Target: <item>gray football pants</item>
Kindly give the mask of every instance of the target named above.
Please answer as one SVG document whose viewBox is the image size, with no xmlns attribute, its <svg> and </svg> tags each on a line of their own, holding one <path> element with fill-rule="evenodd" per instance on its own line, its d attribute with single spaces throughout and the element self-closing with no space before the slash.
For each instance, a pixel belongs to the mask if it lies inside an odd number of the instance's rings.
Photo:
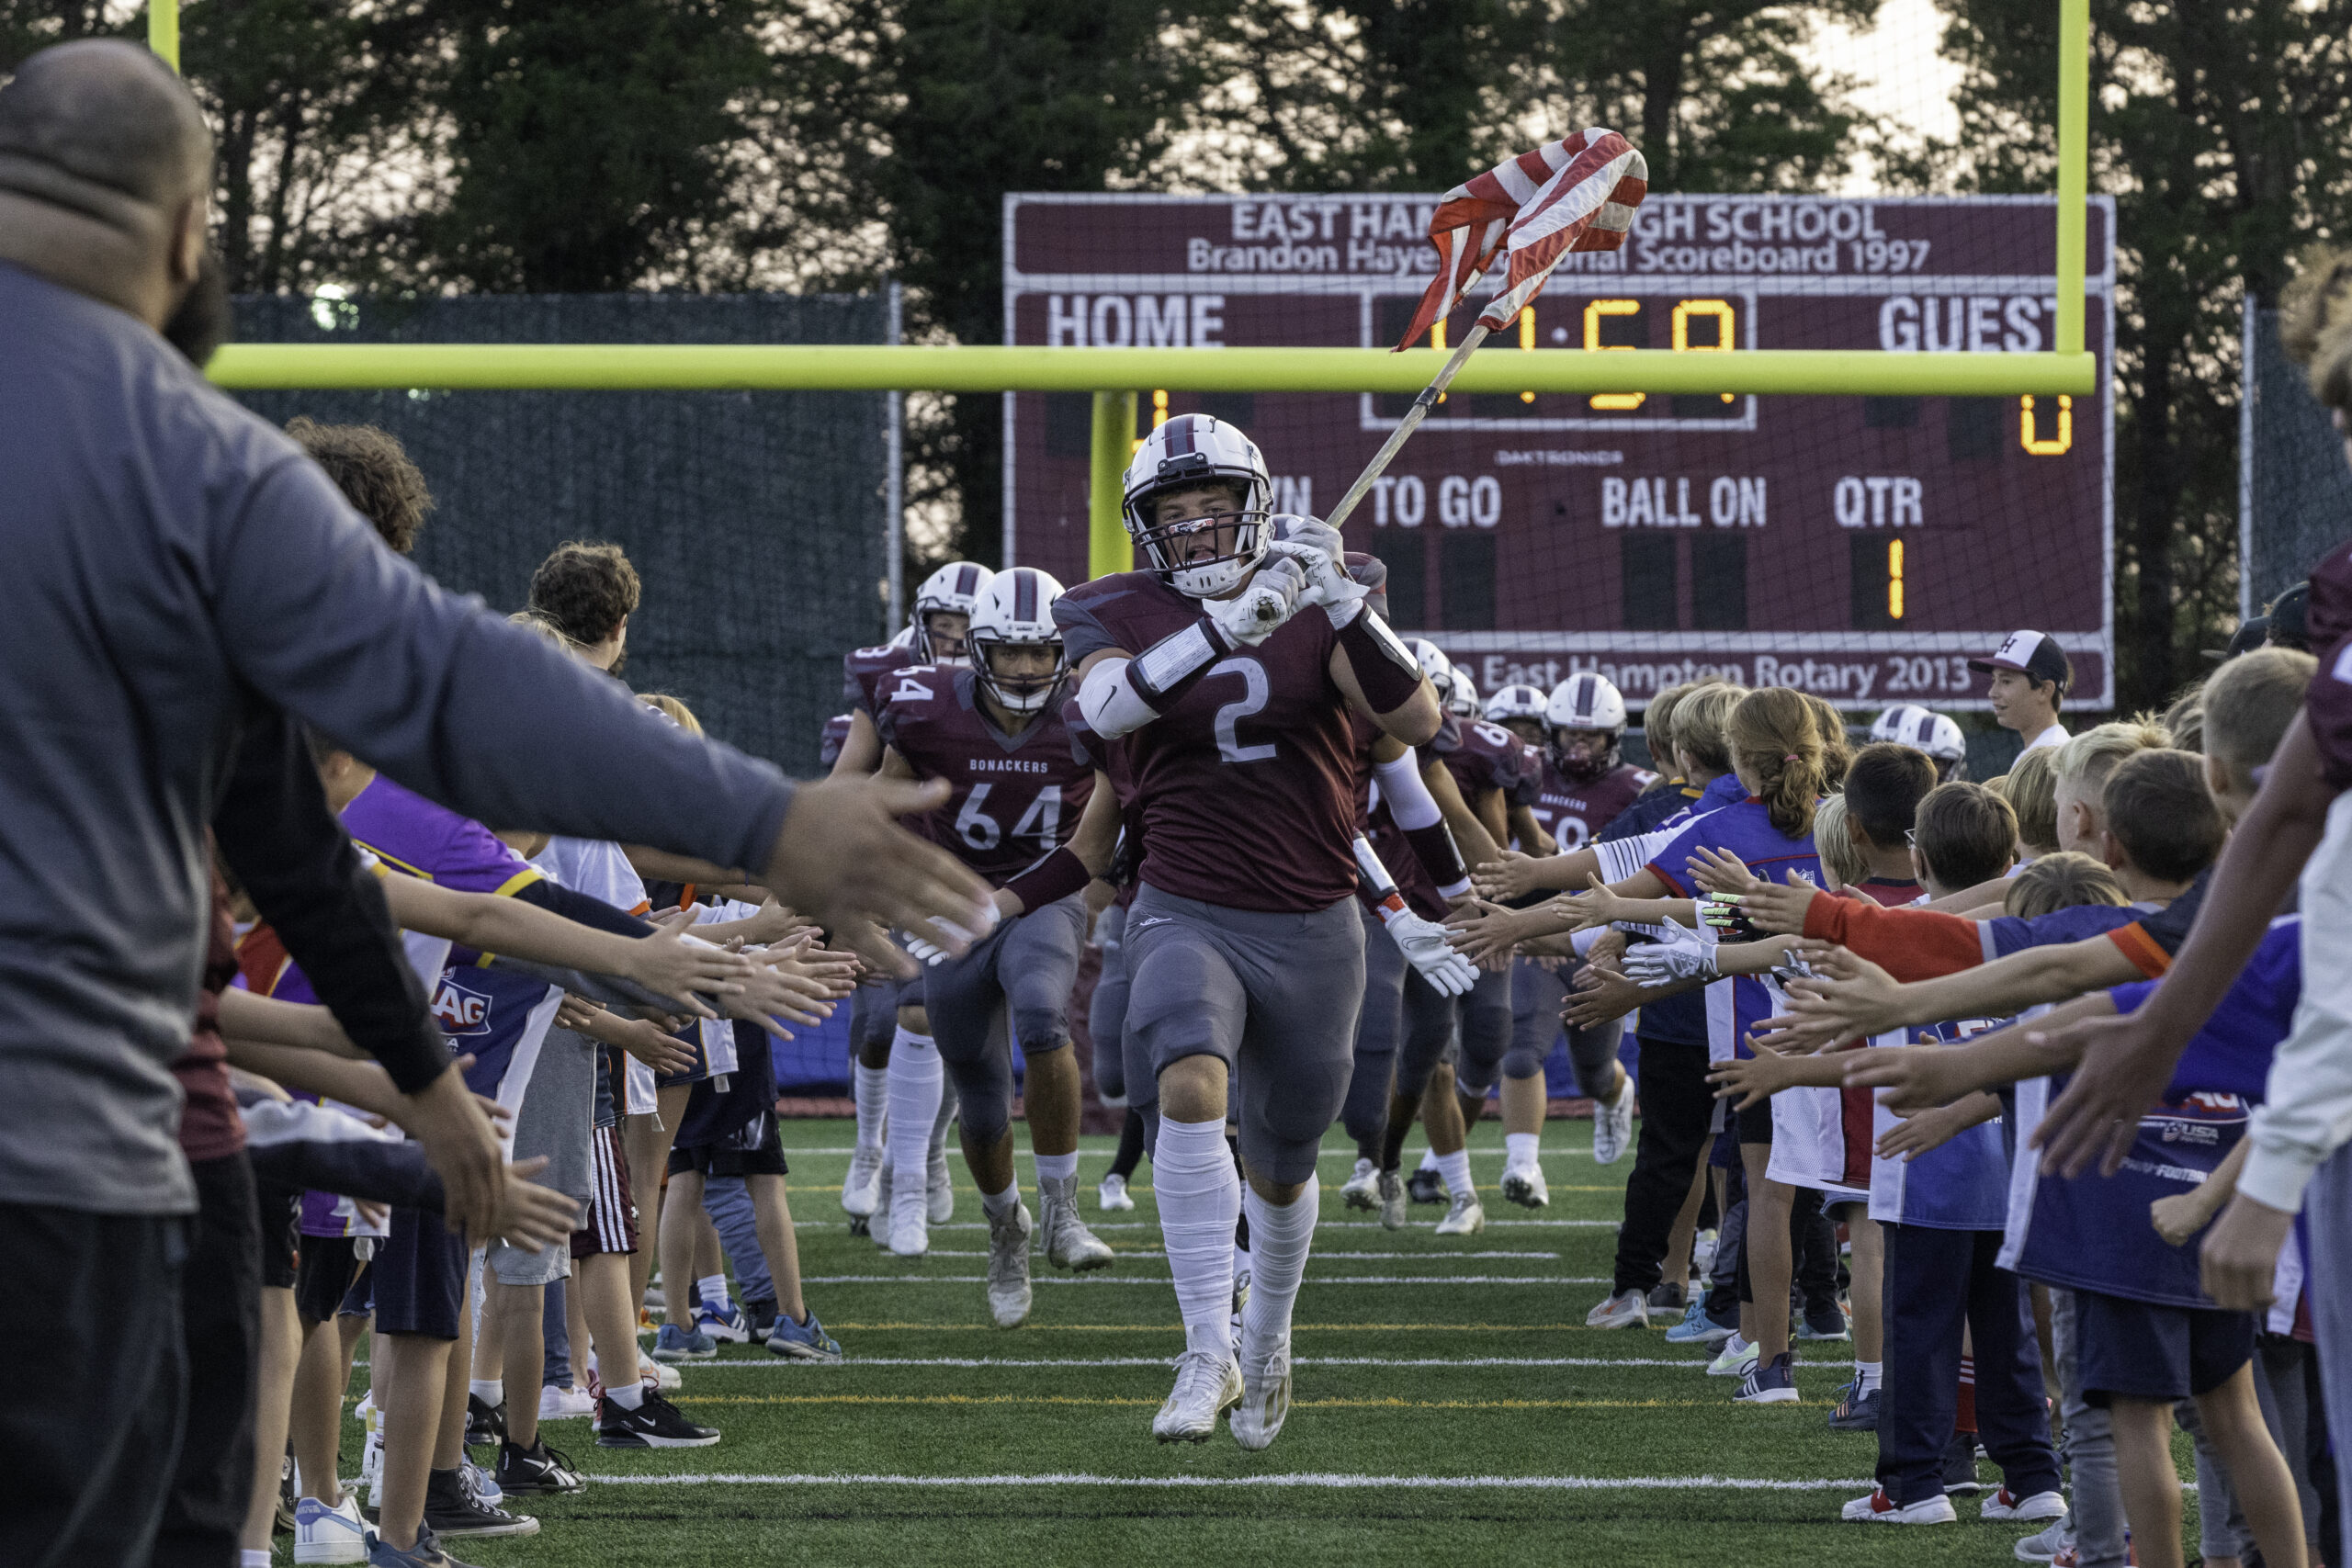
<svg viewBox="0 0 2352 1568">
<path fill-rule="evenodd" d="M 927 967 L 923 992 L 933 1040 L 956 1090 L 966 1135 L 982 1145 L 992 1145 L 1009 1126 L 1012 1091 L 1011 1040 L 1017 1039 L 1027 1056 L 1069 1047 L 1071 1040 L 1069 1010 L 1083 942 L 1085 919 L 1081 895 L 1075 894 L 1002 923 L 964 955 Z"/>
<path fill-rule="evenodd" d="M 1098 977 L 1090 1003 L 1089 1021 L 1097 1096 L 1107 1106 L 1116 1107 L 1126 1103 L 1126 1078 L 1124 1038 L 1130 987 L 1124 946 L 1124 936 L 1128 910 L 1114 903 L 1098 916 L 1095 931 L 1102 961 Z"/>
<path fill-rule="evenodd" d="M 1512 1078 L 1534 1077 L 1543 1072 L 1543 1061 L 1564 1029 L 1560 1014 L 1572 981 L 1573 966 L 1548 968 L 1533 961 L 1521 958 L 1512 964 L 1512 1027 L 1510 1048 L 1502 1062 L 1503 1076 Z M 1609 1067 L 1616 1059 L 1623 1021 L 1615 1020 L 1593 1029 L 1565 1029 L 1570 1055 L 1579 1086 L 1588 1097 L 1599 1098 L 1614 1078 Z"/>
</svg>

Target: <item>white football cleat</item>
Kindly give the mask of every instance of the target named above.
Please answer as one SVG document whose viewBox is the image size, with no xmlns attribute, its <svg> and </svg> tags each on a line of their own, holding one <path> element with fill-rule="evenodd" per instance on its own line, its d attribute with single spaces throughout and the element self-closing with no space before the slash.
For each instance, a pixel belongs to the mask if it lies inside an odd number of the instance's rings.
<svg viewBox="0 0 2352 1568">
<path fill-rule="evenodd" d="M 1025 1205 L 1017 1203 L 1008 1214 L 989 1216 L 990 1247 L 986 1280 L 986 1293 L 992 1319 L 1000 1328 L 1015 1328 L 1024 1322 L 1031 1310 L 1033 1296 L 1029 1272 L 1029 1252 L 1034 1223 Z"/>
<path fill-rule="evenodd" d="M 1637 1290 L 1629 1290 L 1606 1298 L 1589 1312 L 1585 1325 L 1589 1327 L 1610 1329 L 1649 1326 L 1645 1293 Z"/>
<path fill-rule="evenodd" d="M 1083 1223 L 1075 1193 L 1075 1178 L 1040 1178 L 1039 1182 L 1045 1221 L 1046 1257 L 1055 1268 L 1084 1271 L 1108 1267 L 1115 1258 L 1112 1248 L 1091 1232 Z"/>
<path fill-rule="evenodd" d="M 887 1220 L 888 1248 L 893 1255 L 903 1258 L 918 1258 L 927 1254 L 929 1243 L 929 1224 L 925 1194 L 918 1192 L 895 1194 L 887 1213 L 876 1217 Z"/>
<path fill-rule="evenodd" d="M 1605 1166 L 1616 1163 L 1632 1141 L 1634 1101 L 1634 1087 L 1631 1075 L 1621 1071 L 1619 1092 L 1613 1100 L 1594 1102 L 1593 1155 L 1597 1164 Z"/>
<path fill-rule="evenodd" d="M 1240 1395 L 1228 1423 L 1233 1436 L 1242 1449 L 1253 1451 L 1266 1450 L 1280 1433 L 1290 1407 L 1293 1382 L 1291 1360 L 1286 1342 L 1272 1351 L 1258 1370 L 1242 1373 Z"/>
<path fill-rule="evenodd" d="M 848 1171 L 842 1191 L 841 1204 L 843 1211 L 853 1218 L 868 1219 L 876 1213 L 881 1201 L 881 1177 L 887 1162 L 886 1151 L 882 1146 L 859 1144 L 854 1148 Z"/>
<path fill-rule="evenodd" d="M 1548 1207 L 1548 1186 L 1539 1165 L 1531 1162 L 1525 1165 L 1507 1168 L 1501 1178 L 1500 1191 L 1505 1200 L 1530 1208 Z"/>
<path fill-rule="evenodd" d="M 892 1168 L 886 1157 L 878 1174 L 876 1184 L 876 1205 L 872 1215 L 863 1219 L 853 1217 L 849 1223 L 852 1235 L 868 1235 L 879 1250 L 888 1251 L 889 1214 L 893 1188 Z"/>
<path fill-rule="evenodd" d="M 953 1187 L 944 1145 L 931 1149 L 927 1168 L 926 1195 L 929 1224 L 944 1224 L 953 1220 L 955 1205 Z"/>
<path fill-rule="evenodd" d="M 1346 1208 L 1371 1211 L 1379 1209 L 1378 1169 L 1374 1161 L 1359 1156 L 1355 1162 L 1352 1174 L 1340 1189 Z"/>
<path fill-rule="evenodd" d="M 1841 1508 L 1841 1517 L 1848 1521 L 1906 1525 L 1955 1523 L 1957 1516 L 1949 1498 L 1939 1493 L 1934 1496 L 1908 1506 L 1896 1505 L 1881 1488 L 1868 1495 L 1851 1500 Z"/>
<path fill-rule="evenodd" d="M 1214 1433 L 1218 1415 L 1243 1398 L 1243 1383 L 1238 1361 L 1231 1355 L 1206 1349 L 1187 1350 L 1177 1359 L 1175 1385 L 1152 1422 L 1153 1436 L 1160 1441 L 1204 1441 Z"/>
<path fill-rule="evenodd" d="M 1125 1177 L 1112 1172 L 1103 1178 L 1098 1189 L 1099 1208 L 1105 1213 L 1129 1212 L 1135 1210 L 1136 1204 L 1128 1190 L 1128 1182 Z"/>
<path fill-rule="evenodd" d="M 1439 1235 L 1464 1235 L 1477 1234 L 1483 1230 L 1485 1223 L 1484 1209 L 1474 1193 L 1465 1192 L 1452 1197 L 1447 1214 L 1436 1223 L 1434 1233 Z"/>
<path fill-rule="evenodd" d="M 1381 1222 L 1384 1227 L 1392 1231 L 1403 1228 L 1408 1220 L 1407 1200 L 1400 1176 L 1396 1170 L 1381 1170 L 1377 1176 L 1377 1190 Z"/>
</svg>

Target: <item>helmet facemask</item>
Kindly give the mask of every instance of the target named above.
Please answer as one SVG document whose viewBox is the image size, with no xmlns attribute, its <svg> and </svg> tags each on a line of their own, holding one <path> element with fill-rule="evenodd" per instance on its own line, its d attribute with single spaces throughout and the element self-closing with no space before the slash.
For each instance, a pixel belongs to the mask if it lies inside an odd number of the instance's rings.
<svg viewBox="0 0 2352 1568">
<path fill-rule="evenodd" d="M 961 610 L 944 607 L 919 608 L 912 618 L 912 649 L 921 663 L 956 667 L 969 661 L 971 653 L 968 638 L 969 615 Z"/>
<path fill-rule="evenodd" d="M 1263 557 L 1270 536 L 1271 507 L 1254 481 L 1246 487 L 1229 478 L 1204 475 L 1202 479 L 1164 486 L 1143 496 L 1130 513 L 1130 526 L 1152 570 L 1182 593 L 1193 598 L 1214 598 L 1238 588 Z M 1197 492 L 1199 506 L 1166 505 L 1167 520 L 1160 520 L 1163 502 L 1184 500 L 1188 492 Z M 1208 494 L 1218 490 L 1228 492 L 1223 506 L 1208 502 Z"/>
<path fill-rule="evenodd" d="M 1011 712 L 1025 715 L 1038 712 L 1046 705 L 1064 681 L 1068 671 L 1067 655 L 1061 638 L 1024 639 L 999 637 L 985 629 L 975 633 L 970 639 L 970 662 L 977 683 L 995 701 Z M 998 672 L 993 659 L 998 651 L 1016 649 L 1044 649 L 1051 651 L 1051 664 L 1040 674 L 1008 675 Z"/>
<path fill-rule="evenodd" d="M 1555 726 L 1552 731 L 1546 752 L 1553 767 L 1566 780 L 1579 784 L 1590 783 L 1605 775 L 1618 765 L 1623 732 L 1618 730 L 1577 729 Z"/>
</svg>

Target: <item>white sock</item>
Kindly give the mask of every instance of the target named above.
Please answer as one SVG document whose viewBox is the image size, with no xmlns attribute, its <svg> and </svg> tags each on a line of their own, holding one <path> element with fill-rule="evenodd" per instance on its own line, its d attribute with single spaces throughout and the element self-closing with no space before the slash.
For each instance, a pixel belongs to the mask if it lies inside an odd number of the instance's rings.
<svg viewBox="0 0 2352 1568">
<path fill-rule="evenodd" d="M 469 1385 L 470 1393 L 493 1408 L 503 1404 L 504 1397 L 503 1379 L 488 1380 L 470 1380 Z"/>
<path fill-rule="evenodd" d="M 1475 1187 L 1471 1173 L 1467 1147 L 1450 1154 L 1437 1156 L 1437 1166 L 1450 1193 L 1456 1198 L 1475 1197 Z"/>
<path fill-rule="evenodd" d="M 1855 1365 L 1857 1382 L 1856 1398 L 1864 1398 L 1880 1388 L 1882 1382 L 1883 1362 L 1866 1362 L 1857 1359 Z"/>
<path fill-rule="evenodd" d="M 868 1067 L 861 1062 L 855 1066 L 854 1099 L 856 1120 L 855 1142 L 861 1147 L 878 1147 L 883 1140 L 888 1100 L 888 1072 L 887 1067 Z"/>
<path fill-rule="evenodd" d="M 1163 1116 L 1152 1156 L 1163 1240 L 1190 1348 L 1231 1354 L 1232 1237 L 1241 1205 L 1241 1184 L 1225 1141 L 1225 1122 L 1181 1122 Z"/>
<path fill-rule="evenodd" d="M 1432 1149 L 1425 1147 L 1418 1169 L 1434 1171 L 1440 1168 L 1438 1157 Z"/>
<path fill-rule="evenodd" d="M 1537 1165 L 1541 1140 L 1539 1134 L 1506 1134 L 1507 1165 L 1521 1168 Z"/>
<path fill-rule="evenodd" d="M 930 1134 L 942 1099 L 943 1068 L 934 1043 L 927 1036 L 917 1035 L 901 1027 L 895 1037 L 888 1071 L 890 1111 L 888 1143 L 892 1177 L 891 1203 L 894 1214 L 903 1205 L 910 1205 L 913 1212 L 927 1214 L 926 1187 Z"/>
<path fill-rule="evenodd" d="M 718 1275 L 703 1277 L 697 1282 L 703 1310 L 717 1315 L 724 1315 L 724 1310 L 730 1304 L 726 1276 L 722 1273 Z"/>
<path fill-rule="evenodd" d="M 1019 1191 L 1016 1180 L 999 1192 L 993 1193 L 982 1192 L 981 1199 L 984 1213 L 990 1218 L 997 1218 L 1012 1213 L 1019 1203 Z"/>
<path fill-rule="evenodd" d="M 952 1082 L 944 1077 L 943 1068 L 943 1089 L 930 1132 L 927 1158 L 933 1160 L 944 1158 L 948 1129 L 959 1107 L 959 1097 Z"/>
<path fill-rule="evenodd" d="M 272 1553 L 268 1549 L 240 1549 L 240 1568 L 271 1568 Z"/>
<path fill-rule="evenodd" d="M 1289 1205 L 1274 1206 L 1251 1189 L 1243 1194 L 1250 1223 L 1253 1261 L 1250 1294 L 1243 1313 L 1243 1345 L 1262 1357 L 1287 1344 L 1294 1304 L 1300 1287 L 1317 1214 L 1319 1194 L 1317 1181 L 1310 1174 L 1305 1192 Z"/>
<path fill-rule="evenodd" d="M 1074 1180 L 1077 1173 L 1078 1154 L 1072 1153 L 1058 1155 L 1035 1154 L 1034 1157 L 1037 1175 L 1041 1181 L 1050 1179 Z"/>
<path fill-rule="evenodd" d="M 606 1384 L 604 1391 L 605 1397 L 622 1409 L 634 1410 L 641 1407 L 647 1390 L 643 1382 L 632 1379 L 623 1384 Z"/>
</svg>

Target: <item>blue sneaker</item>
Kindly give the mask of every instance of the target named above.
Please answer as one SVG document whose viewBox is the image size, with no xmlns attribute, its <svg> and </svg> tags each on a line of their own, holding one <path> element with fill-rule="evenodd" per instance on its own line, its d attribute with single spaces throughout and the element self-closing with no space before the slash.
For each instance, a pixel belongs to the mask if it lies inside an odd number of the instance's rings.
<svg viewBox="0 0 2352 1568">
<path fill-rule="evenodd" d="M 1809 1312 L 1798 1325 L 1793 1338 L 1800 1342 L 1841 1342 L 1850 1339 L 1849 1325 L 1842 1309 L 1833 1307 L 1824 1309 L 1817 1317 Z"/>
<path fill-rule="evenodd" d="M 786 1315 L 779 1315 L 774 1331 L 764 1343 L 768 1350 L 781 1357 L 822 1362 L 840 1362 L 842 1359 L 842 1348 L 823 1328 L 811 1309 L 805 1322 L 796 1323 Z"/>
<path fill-rule="evenodd" d="M 714 1312 L 706 1306 L 698 1314 L 695 1332 L 716 1342 L 745 1344 L 751 1337 L 749 1323 L 741 1307 L 729 1299 L 722 1303 L 720 1311 Z"/>
<path fill-rule="evenodd" d="M 672 1364 L 683 1361 L 710 1359 L 717 1356 L 717 1345 L 710 1337 L 697 1331 L 684 1328 L 675 1324 L 663 1324 L 650 1354 L 656 1361 Z"/>
<path fill-rule="evenodd" d="M 472 1568 L 444 1550 L 433 1529 L 420 1525 L 413 1548 L 404 1551 L 396 1548 L 373 1532 L 368 1535 L 367 1562 L 373 1568 Z"/>
<path fill-rule="evenodd" d="M 1699 1344 L 1710 1347 L 1720 1345 L 1735 1332 L 1736 1325 L 1718 1324 L 1706 1314 L 1704 1294 L 1690 1302 L 1680 1322 L 1668 1329 L 1665 1339 L 1670 1344 Z"/>
</svg>

